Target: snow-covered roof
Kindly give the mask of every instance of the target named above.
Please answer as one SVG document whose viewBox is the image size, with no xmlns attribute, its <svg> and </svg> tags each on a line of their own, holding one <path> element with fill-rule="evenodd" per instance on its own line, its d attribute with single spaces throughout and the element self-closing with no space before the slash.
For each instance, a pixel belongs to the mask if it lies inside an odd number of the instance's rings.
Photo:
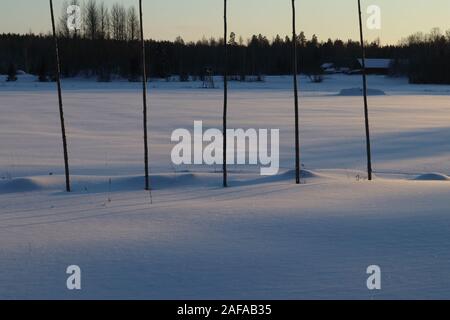
<svg viewBox="0 0 450 320">
<path fill-rule="evenodd" d="M 365 59 L 365 67 L 371 69 L 371 68 L 382 69 L 387 69 L 390 67 L 392 60 L 390 59 Z M 362 59 L 358 59 L 358 61 L 362 66 Z"/>
<path fill-rule="evenodd" d="M 323 63 L 321 66 L 322 69 L 326 69 L 334 67 L 334 63 Z"/>
</svg>

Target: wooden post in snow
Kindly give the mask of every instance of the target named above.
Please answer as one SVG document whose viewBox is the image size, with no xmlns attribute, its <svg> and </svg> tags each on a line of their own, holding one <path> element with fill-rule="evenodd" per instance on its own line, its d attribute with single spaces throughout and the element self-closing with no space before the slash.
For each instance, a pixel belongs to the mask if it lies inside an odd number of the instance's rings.
<svg viewBox="0 0 450 320">
<path fill-rule="evenodd" d="M 366 141 L 367 163 L 368 180 L 371 181 L 372 179 L 372 174 L 371 151 L 370 131 L 369 118 L 368 106 L 367 91 L 367 82 L 365 60 L 365 49 L 363 31 L 362 17 L 361 6 L 361 2 L 362 1 L 358 0 L 359 25 L 360 31 L 360 38 L 362 58 L 362 69 L 363 85 L 364 105 L 365 121 Z"/>
<path fill-rule="evenodd" d="M 299 123 L 298 90 L 297 74 L 298 70 L 297 61 L 297 46 L 296 23 L 296 19 L 295 0 L 292 0 L 293 27 L 292 48 L 292 56 L 293 61 L 292 64 L 293 70 L 294 92 L 295 121 L 295 151 L 296 155 L 295 164 L 296 170 L 295 168 L 296 174 L 296 184 L 300 184 L 300 179 L 301 175 L 300 168 L 300 150 Z"/>
<path fill-rule="evenodd" d="M 140 25 L 140 34 L 142 49 L 142 75 L 143 97 L 143 118 L 144 140 L 144 157 L 145 165 L 144 163 L 145 169 L 145 190 L 150 190 L 149 164 L 148 145 L 148 140 L 147 117 L 148 114 L 147 109 L 147 84 L 146 65 L 145 42 L 144 38 L 143 21 L 142 4 L 142 0 L 139 0 Z"/>
<path fill-rule="evenodd" d="M 224 59 L 224 96 L 223 119 L 223 186 L 224 188 L 228 187 L 227 166 L 227 110 L 228 88 L 228 84 L 227 80 L 228 74 L 228 63 L 227 40 L 227 0 L 224 0 Z"/>
<path fill-rule="evenodd" d="M 56 33 L 54 13 L 52 0 L 50 0 L 50 10 L 51 16 L 53 37 L 55 45 L 56 69 L 56 79 L 58 92 L 59 106 L 60 119 L 62 138 L 63 144 L 63 148 L 65 167 L 66 189 L 67 193 L 71 191 L 70 180 L 69 164 L 68 157 L 67 142 L 65 128 L 65 122 L 64 117 L 62 97 L 61 86 L 61 72 L 59 52 L 58 41 Z"/>
</svg>

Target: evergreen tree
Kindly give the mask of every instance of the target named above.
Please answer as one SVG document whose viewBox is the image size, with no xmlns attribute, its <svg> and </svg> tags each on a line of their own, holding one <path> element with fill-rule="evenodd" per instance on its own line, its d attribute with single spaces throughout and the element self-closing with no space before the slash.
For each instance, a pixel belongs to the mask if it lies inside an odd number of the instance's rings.
<svg viewBox="0 0 450 320">
<path fill-rule="evenodd" d="M 48 73 L 47 64 L 44 58 L 42 58 L 42 59 L 39 70 L 38 77 L 38 81 L 41 82 L 47 82 L 48 80 Z"/>
<path fill-rule="evenodd" d="M 129 75 L 128 80 L 131 82 L 136 82 L 140 81 L 140 64 L 139 59 L 137 56 L 133 56 L 130 60 Z"/>
<path fill-rule="evenodd" d="M 7 79 L 6 81 L 11 82 L 13 82 L 17 81 L 17 71 L 16 67 L 14 63 L 10 63 L 9 68 L 8 66 Z"/>
</svg>

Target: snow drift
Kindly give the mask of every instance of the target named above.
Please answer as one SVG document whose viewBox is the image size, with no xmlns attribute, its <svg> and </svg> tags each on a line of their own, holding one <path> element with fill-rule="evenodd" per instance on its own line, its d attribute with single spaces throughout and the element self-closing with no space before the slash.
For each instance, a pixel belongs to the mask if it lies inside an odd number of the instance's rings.
<svg viewBox="0 0 450 320">
<path fill-rule="evenodd" d="M 450 181 L 450 177 L 444 174 L 438 173 L 426 173 L 428 174 L 423 174 L 416 177 L 414 180 L 419 181 Z"/>
</svg>

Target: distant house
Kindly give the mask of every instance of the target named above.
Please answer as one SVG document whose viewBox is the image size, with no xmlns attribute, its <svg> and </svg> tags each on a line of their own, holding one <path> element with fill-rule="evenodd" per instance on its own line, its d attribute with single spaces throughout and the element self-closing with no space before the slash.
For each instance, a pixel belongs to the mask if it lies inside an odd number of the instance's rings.
<svg viewBox="0 0 450 320">
<path fill-rule="evenodd" d="M 334 63 L 328 62 L 327 63 L 323 63 L 321 66 L 323 73 L 328 74 L 332 74 L 337 72 L 337 70 Z"/>
<path fill-rule="evenodd" d="M 397 67 L 393 59 L 365 59 L 365 63 L 366 69 L 367 74 L 372 74 L 387 75 L 391 73 Z M 361 74 L 362 68 L 362 59 L 356 59 L 349 62 L 347 67 L 337 66 L 337 64 L 330 62 L 323 63 L 321 66 L 322 72 L 325 74 L 334 74 L 338 73 L 351 74 Z M 407 61 L 402 63 L 406 63 L 407 65 Z"/>
<path fill-rule="evenodd" d="M 393 64 L 394 60 L 390 59 L 365 59 L 365 63 L 366 71 L 367 74 L 376 74 L 385 75 L 389 74 L 389 72 Z M 359 67 L 360 68 L 362 69 L 362 59 L 357 59 Z"/>
<path fill-rule="evenodd" d="M 321 68 L 324 74 L 330 74 L 343 73 L 347 73 L 350 69 L 351 68 L 344 67 L 340 67 L 335 64 L 336 63 L 330 62 L 326 62 L 328 63 L 323 63 L 321 66 Z"/>
</svg>

